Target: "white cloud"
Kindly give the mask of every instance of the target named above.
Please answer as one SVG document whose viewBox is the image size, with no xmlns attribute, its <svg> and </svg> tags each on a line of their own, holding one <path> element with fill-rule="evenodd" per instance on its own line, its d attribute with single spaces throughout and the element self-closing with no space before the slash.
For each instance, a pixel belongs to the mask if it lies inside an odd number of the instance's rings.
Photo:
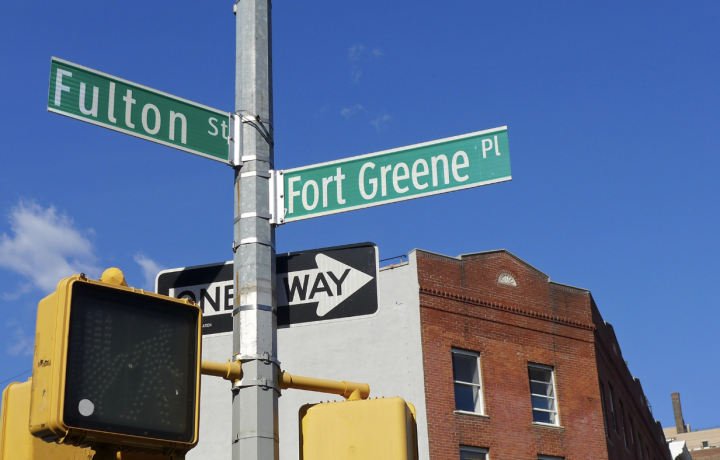
<svg viewBox="0 0 720 460">
<path fill-rule="evenodd" d="M 389 114 L 385 114 L 373 120 L 372 119 L 370 123 L 379 131 L 387 126 L 388 122 L 392 119 L 390 115 Z"/>
<path fill-rule="evenodd" d="M 348 53 L 348 60 L 352 62 L 358 60 L 363 54 L 365 50 L 365 46 L 360 44 L 361 45 L 355 45 L 349 48 Z"/>
<path fill-rule="evenodd" d="M 27 293 L 31 291 L 33 286 L 32 283 L 27 283 L 22 283 L 19 287 L 15 292 L 11 293 L 7 293 L 5 292 L 0 294 L 0 298 L 6 301 L 18 300 L 22 295 Z"/>
<path fill-rule="evenodd" d="M 383 53 L 380 49 L 376 48 L 369 50 L 362 44 L 350 46 L 348 53 L 348 62 L 351 63 L 351 78 L 354 83 L 358 83 L 363 72 L 360 66 L 360 62 L 367 62 L 383 56 Z"/>
<path fill-rule="evenodd" d="M 348 61 L 353 62 L 362 60 L 367 61 L 378 58 L 383 56 L 383 52 L 379 48 L 375 48 L 369 51 L 363 44 L 359 44 L 350 47 L 348 51 Z"/>
<path fill-rule="evenodd" d="M 59 214 L 54 207 L 44 208 L 35 203 L 21 201 L 10 213 L 9 220 L 12 236 L 4 233 L 0 238 L 0 267 L 13 271 L 25 277 L 30 284 L 46 292 L 53 292 L 61 279 L 82 272 L 94 277 L 101 271 L 95 266 L 96 258 L 91 242 L 76 229 L 72 220 L 64 214 Z M 15 294 L 3 294 L 11 298 L 16 297 L 29 290 L 28 283 L 23 283 Z"/>
<path fill-rule="evenodd" d="M 358 104 L 352 105 L 354 106 L 343 108 L 340 112 L 340 114 L 347 119 L 348 119 L 363 109 L 362 105 Z"/>
<path fill-rule="evenodd" d="M 145 280 L 143 289 L 153 292 L 155 291 L 155 281 L 157 274 L 166 268 L 140 253 L 139 253 L 134 256 L 134 261 L 140 265 L 142 269 Z"/>
<path fill-rule="evenodd" d="M 353 82 L 354 83 L 358 83 L 360 78 L 362 75 L 362 70 L 358 68 L 353 68 L 351 71 L 351 78 Z"/>
<path fill-rule="evenodd" d="M 29 337 L 21 327 L 17 327 L 16 323 L 12 322 L 7 324 L 8 327 L 15 327 L 12 333 L 12 341 L 7 345 L 6 352 L 12 356 L 29 356 L 33 354 L 34 350 L 34 337 Z"/>
</svg>

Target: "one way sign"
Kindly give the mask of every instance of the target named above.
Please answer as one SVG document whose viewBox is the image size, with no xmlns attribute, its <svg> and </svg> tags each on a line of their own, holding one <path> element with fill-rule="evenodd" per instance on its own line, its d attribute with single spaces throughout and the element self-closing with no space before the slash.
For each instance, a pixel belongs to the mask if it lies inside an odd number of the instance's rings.
<svg viewBox="0 0 720 460">
<path fill-rule="evenodd" d="M 276 283 L 278 327 L 286 327 L 301 324 L 371 315 L 378 310 L 377 286 L 378 260 L 378 248 L 370 242 L 350 245 L 276 255 Z M 156 281 L 156 291 L 161 294 L 177 297 L 188 297 L 194 299 L 203 309 L 203 334 L 230 332 L 232 328 L 231 314 L 233 306 L 232 262 L 216 264 L 167 270 L 160 273 Z"/>
</svg>

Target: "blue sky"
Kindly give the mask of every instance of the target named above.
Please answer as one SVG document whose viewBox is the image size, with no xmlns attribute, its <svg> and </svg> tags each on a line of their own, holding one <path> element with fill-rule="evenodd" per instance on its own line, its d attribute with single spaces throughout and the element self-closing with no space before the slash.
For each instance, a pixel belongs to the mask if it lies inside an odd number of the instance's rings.
<svg viewBox="0 0 720 460">
<path fill-rule="evenodd" d="M 450 255 L 505 248 L 560 282 L 590 289 L 605 319 L 613 324 L 632 373 L 641 380 L 658 419 L 666 426 L 673 425 L 670 392 L 680 391 L 686 422 L 696 427 L 720 425 L 718 345 L 718 224 L 719 116 L 720 6 L 717 2 L 528 2 L 363 0 L 296 2 L 276 0 L 273 7 L 275 159 L 277 168 L 292 168 L 507 125 L 514 178 L 511 182 L 289 224 L 277 229 L 278 252 L 371 241 L 379 246 L 381 259 L 419 248 Z M 0 113 L 0 350 L 0 382 L 31 368 L 36 303 L 64 276 L 83 271 L 94 278 L 110 265 L 123 269 L 132 286 L 149 286 L 157 270 L 230 260 L 232 237 L 232 170 L 223 164 L 46 112 L 50 57 L 55 56 L 222 110 L 234 110 L 234 19 L 231 2 L 154 1 L 68 2 L 14 1 L 0 5 L 0 85 L 3 89 Z"/>
</svg>

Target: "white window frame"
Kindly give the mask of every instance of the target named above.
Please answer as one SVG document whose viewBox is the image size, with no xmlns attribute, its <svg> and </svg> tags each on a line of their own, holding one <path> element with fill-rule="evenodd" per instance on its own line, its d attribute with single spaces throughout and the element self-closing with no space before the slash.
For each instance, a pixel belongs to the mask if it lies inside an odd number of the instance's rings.
<svg viewBox="0 0 720 460">
<path fill-rule="evenodd" d="M 532 393 L 532 388 L 530 384 L 531 406 L 531 410 L 551 413 L 555 413 L 555 423 L 537 422 L 533 421 L 534 424 L 553 426 L 560 426 L 558 398 L 555 380 L 555 371 L 553 367 L 541 364 L 528 362 L 528 369 L 532 367 L 539 369 L 546 370 L 551 372 L 551 380 L 553 388 L 553 397 L 555 404 L 555 411 L 552 411 L 544 409 L 537 409 L 532 406 L 532 396 L 547 398 L 545 399 L 549 399 L 551 398 L 545 395 L 540 395 Z M 528 382 L 534 382 L 546 384 L 548 382 L 543 382 L 531 380 L 528 372 Z"/>
<path fill-rule="evenodd" d="M 486 460 L 490 460 L 489 454 L 489 450 L 486 448 L 481 448 L 461 445 L 459 451 L 461 454 L 463 450 L 464 451 L 474 453 L 481 453 L 486 455 Z"/>
<path fill-rule="evenodd" d="M 475 384 L 471 382 L 460 381 L 453 379 L 453 391 L 455 384 L 459 384 L 478 388 L 479 400 L 479 412 L 473 412 L 455 409 L 455 412 L 462 414 L 485 415 L 482 375 L 480 357 L 480 353 L 455 348 L 451 348 L 451 356 L 456 353 L 462 355 L 471 356 L 476 358 L 478 374 L 479 384 Z"/>
</svg>

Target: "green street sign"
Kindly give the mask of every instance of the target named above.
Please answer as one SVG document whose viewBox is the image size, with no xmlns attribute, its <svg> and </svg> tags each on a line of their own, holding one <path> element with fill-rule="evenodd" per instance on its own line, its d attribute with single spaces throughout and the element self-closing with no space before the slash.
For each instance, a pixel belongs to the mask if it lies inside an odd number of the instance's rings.
<svg viewBox="0 0 720 460">
<path fill-rule="evenodd" d="M 391 203 L 500 182 L 511 180 L 507 127 L 492 129 L 415 145 L 324 163 L 282 171 L 282 190 L 278 191 L 281 196 L 279 202 L 284 204 L 284 223 Z"/>
<path fill-rule="evenodd" d="M 229 154 L 228 140 L 230 125 L 230 113 L 211 108 L 53 57 L 51 61 L 51 72 L 48 99 L 48 111 L 56 113 L 215 160 L 227 163 Z"/>
</svg>

